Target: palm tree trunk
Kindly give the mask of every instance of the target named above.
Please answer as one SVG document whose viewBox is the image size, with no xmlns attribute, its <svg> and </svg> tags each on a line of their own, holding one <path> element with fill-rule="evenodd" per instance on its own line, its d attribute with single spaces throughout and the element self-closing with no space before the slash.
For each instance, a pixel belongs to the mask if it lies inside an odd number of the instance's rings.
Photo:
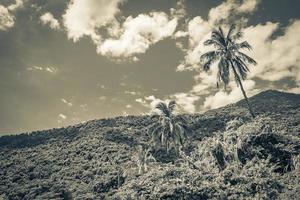
<svg viewBox="0 0 300 200">
<path fill-rule="evenodd" d="M 234 74 L 242 91 L 244 97 L 248 106 L 249 111 L 253 118 L 255 118 L 255 115 L 251 106 L 249 102 L 248 98 L 244 89 L 242 83 L 238 74 L 232 62 L 233 61 L 230 61 L 232 68 L 234 72 Z"/>
</svg>

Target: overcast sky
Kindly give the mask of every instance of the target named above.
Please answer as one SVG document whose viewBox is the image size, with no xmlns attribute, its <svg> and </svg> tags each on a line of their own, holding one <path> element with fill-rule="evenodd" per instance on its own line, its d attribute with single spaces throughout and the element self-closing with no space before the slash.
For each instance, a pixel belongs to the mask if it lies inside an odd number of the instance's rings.
<svg viewBox="0 0 300 200">
<path fill-rule="evenodd" d="M 0 134 L 7 134 L 65 126 L 92 119 L 131 114 L 135 115 L 149 113 L 153 104 L 160 100 L 175 99 L 179 105 L 181 112 L 193 113 L 223 106 L 241 99 L 243 95 L 232 81 L 227 92 L 216 87 L 215 66 L 208 74 L 202 71 L 199 56 L 207 50 L 203 45 L 203 41 L 209 37 L 212 28 L 222 25 L 225 29 L 231 23 L 237 24 L 244 29 L 244 37 L 255 49 L 247 53 L 258 61 L 258 65 L 250 68 L 251 72 L 247 80 L 242 83 L 250 96 L 267 89 L 276 89 L 300 94 L 300 21 L 300 0 L 229 0 L 225 1 L 215 0 L 66 0 L 0 0 Z"/>
</svg>

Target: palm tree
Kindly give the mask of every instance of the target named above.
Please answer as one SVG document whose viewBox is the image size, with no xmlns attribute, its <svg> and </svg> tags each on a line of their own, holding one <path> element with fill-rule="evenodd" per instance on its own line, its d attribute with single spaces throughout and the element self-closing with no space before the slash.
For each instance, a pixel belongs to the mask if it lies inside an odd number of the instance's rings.
<svg viewBox="0 0 300 200">
<path fill-rule="evenodd" d="M 160 111 L 160 113 L 159 120 L 152 125 L 148 130 L 148 132 L 150 132 L 152 136 L 152 142 L 154 142 L 155 146 L 160 145 L 166 147 L 168 153 L 171 146 L 173 144 L 178 154 L 179 150 L 179 147 L 184 145 L 184 140 L 186 139 L 187 135 L 190 130 L 187 125 L 187 122 L 183 117 L 174 115 L 173 112 L 176 106 L 176 102 L 171 100 L 168 104 L 163 102 L 158 103 L 158 104 L 154 107 Z"/>
<path fill-rule="evenodd" d="M 151 150 L 150 148 L 146 149 L 141 145 L 138 148 L 138 158 L 137 162 L 139 170 L 139 173 L 140 175 L 145 173 L 147 171 L 149 162 L 152 161 L 156 162 L 156 160 L 150 152 Z"/>
<path fill-rule="evenodd" d="M 249 71 L 248 64 L 256 65 L 257 64 L 255 60 L 241 51 L 244 50 L 252 50 L 251 45 L 247 41 L 239 42 L 243 35 L 242 31 L 236 31 L 236 26 L 232 25 L 229 30 L 226 37 L 223 30 L 221 27 L 212 31 L 211 38 L 205 41 L 204 44 L 206 46 L 212 46 L 216 49 L 214 51 L 210 51 L 203 54 L 200 59 L 204 63 L 203 67 L 205 71 L 208 71 L 213 63 L 218 62 L 218 78 L 217 85 L 219 88 L 219 82 L 223 81 L 226 91 L 226 87 L 229 82 L 230 73 L 230 69 L 232 70 L 237 84 L 241 89 L 244 97 L 248 106 L 250 112 L 253 118 L 255 117 L 253 110 L 249 102 L 245 91 L 243 87 L 242 80 L 245 80 Z"/>
</svg>

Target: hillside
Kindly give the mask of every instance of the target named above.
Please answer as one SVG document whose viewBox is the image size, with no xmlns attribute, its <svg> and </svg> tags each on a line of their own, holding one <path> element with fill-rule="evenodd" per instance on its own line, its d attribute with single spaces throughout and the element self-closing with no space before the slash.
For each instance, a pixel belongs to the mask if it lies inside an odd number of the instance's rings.
<svg viewBox="0 0 300 200">
<path fill-rule="evenodd" d="M 158 118 L 146 116 L 131 116 L 108 119 L 95 120 L 65 128 L 46 130 L 12 136 L 4 136 L 0 138 L 0 199 L 295 199 L 299 198 L 300 188 L 300 95 L 268 90 L 249 99 L 257 115 L 254 120 L 249 116 L 244 100 L 219 109 L 211 110 L 203 114 L 185 115 L 193 132 L 189 137 L 189 142 L 184 149 L 186 156 L 182 159 L 166 155 L 164 151 L 152 152 L 157 161 L 150 162 L 146 174 L 139 175 L 137 163 L 138 146 L 146 144 L 149 139 L 146 128 Z"/>
</svg>

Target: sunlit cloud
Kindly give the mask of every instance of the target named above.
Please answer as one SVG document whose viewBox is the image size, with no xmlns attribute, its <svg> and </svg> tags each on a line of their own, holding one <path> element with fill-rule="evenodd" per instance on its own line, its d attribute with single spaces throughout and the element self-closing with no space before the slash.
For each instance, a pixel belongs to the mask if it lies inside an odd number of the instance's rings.
<svg viewBox="0 0 300 200">
<path fill-rule="evenodd" d="M 255 26 L 250 26 L 245 29 L 245 39 L 249 41 L 253 45 L 254 51 L 248 53 L 257 60 L 258 64 L 256 67 L 251 70 L 250 77 L 258 77 L 265 80 L 273 81 L 277 81 L 286 77 L 292 77 L 296 82 L 300 82 L 300 38 L 296 36 L 300 31 L 300 20 L 295 20 L 288 25 L 280 36 L 270 38 L 279 28 L 279 24 L 275 23 L 269 22 L 265 24 L 259 24 Z"/>
<path fill-rule="evenodd" d="M 40 19 L 42 23 L 42 24 L 47 25 L 52 29 L 58 30 L 59 28 L 60 30 L 60 25 L 58 20 L 54 18 L 54 16 L 50 13 L 48 12 L 44 14 L 40 17 Z"/>
<path fill-rule="evenodd" d="M 227 92 L 228 91 L 221 90 L 214 94 L 206 97 L 204 103 L 203 107 L 206 109 L 213 109 L 221 107 L 231 103 L 234 103 L 243 98 L 244 98 L 239 87 L 238 88 L 236 84 L 233 80 L 229 85 L 229 86 L 231 89 L 231 90 Z M 255 87 L 255 82 L 251 80 L 247 80 L 243 82 L 244 89 L 247 91 L 251 91 L 247 94 L 251 96 L 258 92 L 258 90 L 253 90 Z"/>
<path fill-rule="evenodd" d="M 64 120 L 68 117 L 67 116 L 63 114 L 61 114 L 57 115 L 63 120 Z"/>
<path fill-rule="evenodd" d="M 31 71 L 42 71 L 47 72 L 52 74 L 56 74 L 58 71 L 59 70 L 55 67 L 48 67 L 34 66 L 30 66 L 32 67 L 27 67 L 26 70 Z"/>
<path fill-rule="evenodd" d="M 15 0 L 17 1 L 13 4 L 10 4 L 10 5 L 6 7 L 0 4 L 0 31 L 6 31 L 13 27 L 15 23 L 15 21 L 14 12 L 18 9 L 23 7 L 23 1 L 21 0 Z"/>
<path fill-rule="evenodd" d="M 100 42 L 102 38 L 97 29 L 108 26 L 112 27 L 117 30 L 114 26 L 119 25 L 116 19 L 116 15 L 120 13 L 119 5 L 125 1 L 121 0 L 74 0 L 69 3 L 67 10 L 63 16 L 64 24 L 69 38 L 73 40 L 73 41 L 77 41 L 84 36 L 88 36 L 92 38 L 92 39 L 96 44 Z"/>
<path fill-rule="evenodd" d="M 132 57 L 137 54 L 143 53 L 153 44 L 167 37 L 170 37 L 174 32 L 177 25 L 177 19 L 169 19 L 166 13 L 160 12 L 153 12 L 149 14 L 141 14 L 134 18 L 130 16 L 125 21 L 122 25 L 122 33 L 119 38 L 115 39 L 106 39 L 103 44 L 99 45 L 97 50 L 99 54 L 105 55 L 110 57 L 123 58 L 128 58 Z"/>
<path fill-rule="evenodd" d="M 73 104 L 65 99 L 63 98 L 61 98 L 61 101 L 67 105 L 69 106 L 73 106 Z"/>
</svg>

